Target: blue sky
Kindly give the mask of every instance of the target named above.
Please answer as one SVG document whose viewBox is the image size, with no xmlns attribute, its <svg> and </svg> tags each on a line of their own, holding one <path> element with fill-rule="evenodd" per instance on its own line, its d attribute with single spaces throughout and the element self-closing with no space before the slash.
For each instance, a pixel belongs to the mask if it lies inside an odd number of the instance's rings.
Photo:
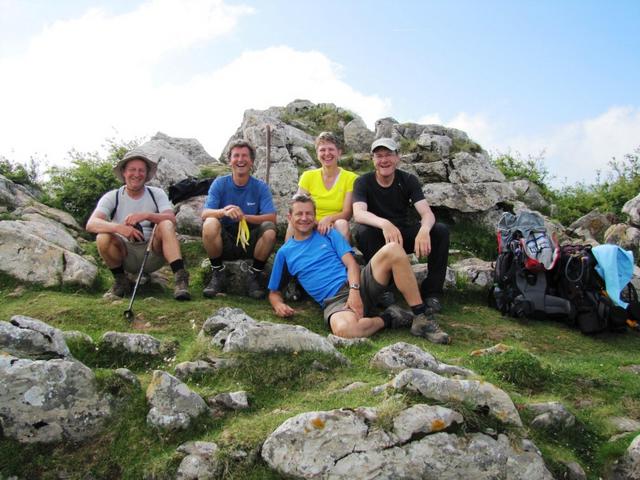
<svg viewBox="0 0 640 480">
<path fill-rule="evenodd" d="M 606 170 L 610 157 L 620 158 L 640 145 L 640 32 L 640 2 L 636 1 L 398 1 L 309 1 L 265 0 L 224 2 L 220 0 L 76 1 L 0 0 L 0 155 L 23 162 L 33 154 L 52 164 L 64 163 L 68 149 L 99 150 L 106 137 L 147 137 L 160 130 L 170 135 L 198 138 L 215 157 L 239 125 L 244 109 L 286 104 L 296 98 L 335 103 L 361 115 L 371 128 L 376 119 L 390 115 L 402 122 L 438 123 L 462 129 L 490 152 L 519 151 L 523 156 L 544 154 L 545 163 L 559 184 L 594 179 L 596 170 Z"/>
</svg>

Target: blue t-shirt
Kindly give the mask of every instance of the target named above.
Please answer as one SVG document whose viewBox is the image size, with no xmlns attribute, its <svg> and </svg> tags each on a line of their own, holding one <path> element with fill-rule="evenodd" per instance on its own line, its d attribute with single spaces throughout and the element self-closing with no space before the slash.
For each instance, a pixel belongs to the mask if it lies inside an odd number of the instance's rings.
<svg viewBox="0 0 640 480">
<path fill-rule="evenodd" d="M 342 260 L 343 255 L 354 252 L 349 244 L 340 233 L 333 229 L 326 235 L 322 235 L 314 230 L 311 236 L 304 240 L 299 241 L 292 237 L 278 250 L 274 262 L 268 288 L 273 291 L 282 291 L 281 283 L 285 267 L 291 275 L 295 276 L 306 291 L 323 307 L 325 299 L 335 295 L 347 279 L 347 269 Z"/>
<path fill-rule="evenodd" d="M 238 186 L 234 183 L 231 175 L 225 175 L 227 176 L 217 177 L 210 186 L 207 199 L 204 205 L 204 209 L 221 209 L 228 205 L 235 205 L 241 208 L 244 214 L 253 215 L 269 214 L 276 212 L 273 202 L 271 193 L 266 183 L 253 177 L 249 177 L 247 184 L 243 186 Z M 225 217 L 221 219 L 221 223 L 228 225 L 238 221 Z"/>
</svg>

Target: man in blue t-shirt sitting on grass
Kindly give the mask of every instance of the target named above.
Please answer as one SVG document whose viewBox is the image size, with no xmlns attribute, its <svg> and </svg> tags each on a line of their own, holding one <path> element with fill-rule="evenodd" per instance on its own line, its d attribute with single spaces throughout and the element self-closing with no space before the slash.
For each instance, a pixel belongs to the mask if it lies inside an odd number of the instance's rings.
<svg viewBox="0 0 640 480">
<path fill-rule="evenodd" d="M 253 258 L 253 263 L 249 270 L 247 278 L 247 293 L 250 297 L 258 299 L 266 296 L 266 280 L 264 269 L 267 260 L 274 248 L 276 237 L 276 211 L 269 188 L 266 183 L 252 176 L 251 172 L 255 158 L 255 150 L 247 141 L 235 141 L 228 150 L 229 163 L 233 174 L 216 178 L 210 187 L 201 217 L 203 221 L 202 233 L 204 246 L 212 266 L 212 278 L 202 292 L 205 297 L 213 297 L 225 290 L 225 274 L 223 260 L 235 260 L 243 258 Z M 237 235 L 240 222 L 245 219 L 250 231 L 249 244 L 247 248 L 237 242 Z"/>
<path fill-rule="evenodd" d="M 315 205 L 308 195 L 298 194 L 293 197 L 288 216 L 294 234 L 280 249 L 276 255 L 269 283 L 269 300 L 276 314 L 281 317 L 291 317 L 296 311 L 284 302 L 281 292 L 289 275 L 295 276 L 303 287 L 324 309 L 324 318 L 329 328 L 335 335 L 348 338 L 370 336 L 382 328 L 411 327 L 411 334 L 425 338 L 434 343 L 449 343 L 449 336 L 438 327 L 431 310 L 424 305 L 416 280 L 404 250 L 398 243 L 389 243 L 379 249 L 362 271 L 354 258 L 352 249 L 341 234 L 332 229 L 325 235 L 321 235 L 316 231 L 315 216 Z M 411 308 L 411 313 L 393 305 L 376 315 L 375 304 L 392 279 Z"/>
</svg>

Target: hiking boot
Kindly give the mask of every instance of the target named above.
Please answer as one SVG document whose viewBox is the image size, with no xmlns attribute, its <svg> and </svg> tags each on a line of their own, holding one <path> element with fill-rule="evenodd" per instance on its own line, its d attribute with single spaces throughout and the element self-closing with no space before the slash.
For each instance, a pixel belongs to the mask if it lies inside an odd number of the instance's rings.
<svg viewBox="0 0 640 480">
<path fill-rule="evenodd" d="M 394 293 L 388 290 L 384 292 L 379 296 L 379 297 L 377 305 L 378 306 L 385 309 L 395 303 L 395 298 Z"/>
<path fill-rule="evenodd" d="M 247 272 L 246 285 L 247 294 L 250 298 L 257 299 L 261 299 L 265 298 L 266 294 L 266 278 L 265 274 L 263 270 L 257 270 L 251 267 Z"/>
<path fill-rule="evenodd" d="M 423 337 L 433 343 L 440 344 L 450 344 L 450 339 L 448 334 L 441 330 L 436 321 L 432 310 L 428 309 L 425 312 L 414 317 L 411 328 L 411 332 L 413 335 Z"/>
<path fill-rule="evenodd" d="M 287 284 L 283 292 L 283 297 L 285 301 L 297 301 L 301 300 L 304 294 L 298 282 L 295 278 L 292 278 Z"/>
<path fill-rule="evenodd" d="M 441 313 L 442 311 L 442 305 L 438 297 L 432 296 L 431 297 L 427 297 L 424 303 L 429 308 L 435 313 Z"/>
<path fill-rule="evenodd" d="M 114 282 L 111 288 L 107 293 L 120 298 L 124 297 L 130 294 L 132 290 L 132 284 L 128 277 L 127 277 L 126 273 L 122 273 L 114 275 Z"/>
<path fill-rule="evenodd" d="M 388 314 L 391 318 L 391 328 L 395 329 L 400 328 L 411 327 L 414 318 L 413 314 L 409 311 L 404 309 L 397 305 L 391 305 L 384 310 L 383 314 Z"/>
<path fill-rule="evenodd" d="M 212 268 L 212 275 L 210 280 L 206 287 L 203 290 L 203 296 L 208 298 L 215 297 L 219 293 L 223 292 L 226 278 L 225 266 L 221 268 Z"/>
<path fill-rule="evenodd" d="M 175 280 L 174 289 L 174 299 L 182 301 L 189 300 L 191 299 L 190 294 L 188 290 L 189 280 L 189 272 L 184 269 L 179 269 L 174 275 Z"/>
</svg>

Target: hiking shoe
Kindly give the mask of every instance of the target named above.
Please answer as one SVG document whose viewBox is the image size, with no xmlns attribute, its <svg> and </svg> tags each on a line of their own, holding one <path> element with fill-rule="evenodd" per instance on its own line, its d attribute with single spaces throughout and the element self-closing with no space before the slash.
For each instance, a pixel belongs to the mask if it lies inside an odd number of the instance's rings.
<svg viewBox="0 0 640 480">
<path fill-rule="evenodd" d="M 184 269 L 179 269 L 174 275 L 175 280 L 174 291 L 174 299 L 182 301 L 189 300 L 191 299 L 190 294 L 188 290 L 189 280 L 189 272 Z"/>
<path fill-rule="evenodd" d="M 287 284 L 285 288 L 283 293 L 283 297 L 285 301 L 297 301 L 301 300 L 304 294 L 301 287 L 296 279 L 292 278 Z"/>
<path fill-rule="evenodd" d="M 437 297 L 431 296 L 433 297 L 427 297 L 424 303 L 429 308 L 435 313 L 441 313 L 442 311 L 442 305 L 438 297 Z"/>
<path fill-rule="evenodd" d="M 132 284 L 125 272 L 120 274 L 114 275 L 114 282 L 112 286 L 107 293 L 114 296 L 122 298 L 130 294 L 132 290 Z"/>
<path fill-rule="evenodd" d="M 413 335 L 423 337 L 433 343 L 440 344 L 450 344 L 450 339 L 448 334 L 441 330 L 435 319 L 435 317 L 432 310 L 428 309 L 425 312 L 414 317 L 411 328 L 411 332 Z"/>
<path fill-rule="evenodd" d="M 251 267 L 247 273 L 246 284 L 246 288 L 247 294 L 250 298 L 257 299 L 261 299 L 265 298 L 266 294 L 266 278 L 264 270 L 257 270 Z"/>
<path fill-rule="evenodd" d="M 207 285 L 203 290 L 203 296 L 208 298 L 215 297 L 219 293 L 223 292 L 226 278 L 225 266 L 221 268 L 212 268 L 212 273 L 210 281 Z"/>
<path fill-rule="evenodd" d="M 400 328 L 411 327 L 414 318 L 413 314 L 409 311 L 404 309 L 397 305 L 391 305 L 384 310 L 383 314 L 388 314 L 391 318 L 391 328 L 395 329 Z"/>
<path fill-rule="evenodd" d="M 394 293 L 388 290 L 384 292 L 379 296 L 379 297 L 377 305 L 378 306 L 385 309 L 395 303 L 395 298 Z"/>
</svg>

